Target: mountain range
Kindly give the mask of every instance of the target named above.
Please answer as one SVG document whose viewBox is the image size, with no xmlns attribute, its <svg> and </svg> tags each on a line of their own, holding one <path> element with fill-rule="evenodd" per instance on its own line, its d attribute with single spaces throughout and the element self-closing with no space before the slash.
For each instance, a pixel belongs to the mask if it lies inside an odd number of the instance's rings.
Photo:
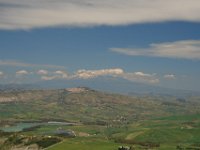
<svg viewBox="0 0 200 150">
<path fill-rule="evenodd" d="M 64 88 L 83 87 L 89 87 L 93 89 L 112 93 L 116 93 L 128 95 L 135 95 L 139 96 L 150 95 L 171 96 L 182 97 L 195 96 L 199 96 L 200 92 L 198 91 L 176 89 L 174 89 L 162 87 L 150 84 L 148 84 L 133 82 L 116 78 L 106 77 L 99 77 L 97 78 L 85 80 L 81 79 L 67 80 L 57 80 L 43 81 L 31 84 L 14 84 L 0 85 L 0 90 L 6 90 L 10 91 L 17 90 L 23 89 L 21 90 L 40 89 L 60 89 Z"/>
</svg>

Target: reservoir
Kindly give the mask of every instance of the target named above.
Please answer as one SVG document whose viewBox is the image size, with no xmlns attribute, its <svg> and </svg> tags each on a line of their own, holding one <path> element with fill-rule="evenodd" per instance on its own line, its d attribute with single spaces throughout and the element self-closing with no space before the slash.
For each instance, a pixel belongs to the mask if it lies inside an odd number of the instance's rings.
<svg viewBox="0 0 200 150">
<path fill-rule="evenodd" d="M 10 126 L 0 127 L 0 131 L 1 130 L 5 132 L 19 132 L 25 130 L 23 129 L 27 129 L 39 126 L 47 126 L 51 125 L 53 126 L 62 125 L 60 126 L 66 125 L 70 126 L 71 125 L 76 125 L 75 123 L 63 122 L 49 121 L 47 122 L 23 122 L 17 123 L 13 125 Z"/>
</svg>

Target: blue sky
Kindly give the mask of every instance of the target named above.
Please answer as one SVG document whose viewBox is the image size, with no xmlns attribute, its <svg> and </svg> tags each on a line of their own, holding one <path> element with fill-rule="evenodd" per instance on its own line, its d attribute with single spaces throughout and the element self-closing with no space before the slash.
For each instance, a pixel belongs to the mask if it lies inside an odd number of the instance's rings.
<svg viewBox="0 0 200 150">
<path fill-rule="evenodd" d="M 33 83 L 48 80 L 71 80 L 79 78 L 84 80 L 88 80 L 96 78 L 100 76 L 109 76 L 114 78 L 125 79 L 131 82 L 136 82 L 180 89 L 200 90 L 200 16 L 198 12 L 200 9 L 200 5 L 198 1 L 193 0 L 189 2 L 185 0 L 180 0 L 186 4 L 191 3 L 182 8 L 176 2 L 170 1 L 166 2 L 162 0 L 150 3 L 146 0 L 142 2 L 135 0 L 129 0 L 123 3 L 118 0 L 112 5 L 112 0 L 99 2 L 95 0 L 74 1 L 68 0 L 64 1 L 60 0 L 56 3 L 49 1 L 27 2 L 22 0 L 16 0 L 18 3 L 11 1 L 0 0 L 0 83 L 4 84 L 9 83 Z M 165 12 L 160 8 L 165 8 Z M 42 2 L 45 4 L 38 5 Z M 136 12 L 138 15 L 134 16 Z"/>
</svg>

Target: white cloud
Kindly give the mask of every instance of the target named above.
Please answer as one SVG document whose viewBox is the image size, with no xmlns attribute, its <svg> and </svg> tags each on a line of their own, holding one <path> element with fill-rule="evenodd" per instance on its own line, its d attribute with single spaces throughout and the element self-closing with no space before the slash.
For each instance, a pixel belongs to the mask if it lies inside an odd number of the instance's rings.
<svg viewBox="0 0 200 150">
<path fill-rule="evenodd" d="M 16 75 L 28 75 L 30 73 L 28 71 L 24 70 L 20 70 L 16 72 Z"/>
<path fill-rule="evenodd" d="M 173 74 L 168 74 L 164 75 L 165 80 L 166 79 L 171 79 L 169 80 L 173 79 L 176 79 L 176 76 Z"/>
<path fill-rule="evenodd" d="M 71 27 L 74 26 L 82 26 L 113 25 L 124 25 L 138 23 L 170 21 L 180 20 L 185 21 L 189 21 L 200 22 L 200 0 L 176 0 L 178 1 L 170 0 L 125 0 L 127 1 L 119 0 L 56 0 L 57 1 L 48 0 L 0 0 L 1 5 L 0 8 L 0 29 L 27 29 L 44 27 L 61 26 Z"/>
<path fill-rule="evenodd" d="M 48 65 L 42 64 L 32 64 L 24 62 L 9 60 L 0 60 L 0 66 L 5 66 L 20 67 L 40 67 L 49 68 L 62 69 L 66 67 L 63 66 L 52 65 L 46 64 Z"/>
<path fill-rule="evenodd" d="M 37 73 L 39 75 L 47 75 L 48 73 L 48 71 L 46 70 L 38 70 Z"/>
<path fill-rule="evenodd" d="M 156 74 L 148 74 L 141 72 L 135 72 L 133 73 L 124 73 L 121 77 L 130 81 L 137 82 L 145 83 L 154 84 L 159 83 L 159 80 L 156 76 Z"/>
<path fill-rule="evenodd" d="M 115 76 L 123 74 L 124 71 L 122 69 L 118 68 L 114 69 L 110 69 L 94 70 L 79 70 L 76 72 L 75 77 L 85 79 L 94 78 L 100 76 L 109 76 L 107 75 L 111 76 Z"/>
<path fill-rule="evenodd" d="M 49 80 L 62 79 L 69 79 L 70 78 L 66 72 L 64 71 L 63 71 L 58 70 L 52 73 L 54 74 L 50 76 L 44 75 L 40 78 L 43 80 Z"/>
<path fill-rule="evenodd" d="M 200 40 L 184 40 L 182 41 L 170 42 L 166 43 L 152 44 L 147 48 L 111 48 L 110 50 L 114 52 L 121 53 L 126 55 L 135 56 L 142 56 L 161 57 L 171 58 L 188 59 L 200 59 Z"/>
</svg>

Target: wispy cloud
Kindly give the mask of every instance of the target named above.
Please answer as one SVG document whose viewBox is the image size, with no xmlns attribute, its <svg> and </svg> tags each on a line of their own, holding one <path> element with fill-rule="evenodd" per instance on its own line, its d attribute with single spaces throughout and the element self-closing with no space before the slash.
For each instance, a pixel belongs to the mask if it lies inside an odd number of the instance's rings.
<svg viewBox="0 0 200 150">
<path fill-rule="evenodd" d="M 42 80 L 48 80 L 46 81 L 50 80 L 53 80 L 58 79 L 56 80 L 61 79 L 69 79 L 72 77 L 68 76 L 67 72 L 59 70 L 58 70 L 52 73 L 50 74 L 52 75 L 43 74 L 41 77 Z"/>
<path fill-rule="evenodd" d="M 178 20 L 200 22 L 200 0 L 180 0 L 176 1 L 172 0 L 128 0 L 124 1 L 120 0 L 65 0 L 48 1 L 40 0 L 0 0 L 0 29 L 28 29 L 46 27 L 56 26 L 77 27 L 104 25 L 124 25 L 138 23 L 170 21 Z"/>
<path fill-rule="evenodd" d="M 63 66 L 51 65 L 47 64 L 49 65 L 43 64 L 34 64 L 23 62 L 11 60 L 0 60 L 0 66 L 6 66 L 21 67 L 40 67 L 56 69 L 57 68 L 58 69 L 62 69 L 66 67 Z"/>
<path fill-rule="evenodd" d="M 127 55 L 134 56 L 142 56 L 161 57 L 170 58 L 189 59 L 200 59 L 200 40 L 184 40 L 182 41 L 170 42 L 166 43 L 152 44 L 149 45 L 149 48 L 112 48 L 110 49 L 111 51 Z"/>
<path fill-rule="evenodd" d="M 176 76 L 173 74 L 168 74 L 164 75 L 164 78 L 167 79 L 171 80 L 176 79 Z"/>
<path fill-rule="evenodd" d="M 51 80 L 60 79 L 56 76 L 42 76 L 41 79 L 47 81 Z"/>
<path fill-rule="evenodd" d="M 61 76 L 63 78 L 68 78 L 68 76 L 67 72 L 59 70 L 58 70 L 54 72 L 55 74 Z"/>
</svg>

